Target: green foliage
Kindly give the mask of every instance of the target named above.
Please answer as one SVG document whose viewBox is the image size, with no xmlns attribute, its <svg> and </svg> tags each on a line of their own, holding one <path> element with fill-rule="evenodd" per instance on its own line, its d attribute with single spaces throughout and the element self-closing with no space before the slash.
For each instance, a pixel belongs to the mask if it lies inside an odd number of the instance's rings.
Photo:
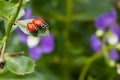
<svg viewBox="0 0 120 80">
<path fill-rule="evenodd" d="M 106 1 L 102 0 L 103 1 L 99 0 L 76 0 L 71 2 L 74 3 L 70 6 L 72 6 L 72 16 L 70 16 L 74 19 L 72 20 L 79 21 L 92 21 L 98 16 L 102 13 L 106 12 L 110 10 L 112 6 L 111 5 L 111 1 L 113 0 L 104 0 Z M 68 4 L 63 1 L 65 0 L 57 1 L 54 0 L 50 1 L 46 1 L 40 0 L 42 1 L 36 0 L 37 1 L 33 0 L 32 2 L 33 8 L 33 13 L 39 15 L 41 15 L 48 18 L 48 17 L 53 18 L 57 20 L 66 20 L 66 15 L 65 17 L 67 9 L 67 8 L 65 4 Z"/>
<path fill-rule="evenodd" d="M 42 80 L 60 80 L 58 78 L 51 74 L 43 73 L 36 71 L 32 72 L 34 73 L 23 75 L 19 75 L 13 74 L 8 71 L 5 72 L 1 74 L 0 75 L 0 80 L 39 80 L 37 79 Z"/>
<path fill-rule="evenodd" d="M 9 20 L 9 18 L 13 16 L 15 12 L 17 7 L 16 8 L 16 4 L 9 2 L 8 2 L 4 0 L 0 0 L 0 17 L 2 17 L 4 19 Z"/>
<path fill-rule="evenodd" d="M 28 57 L 22 56 L 18 56 L 16 57 L 5 57 L 6 63 L 7 68 L 12 72 L 18 74 L 18 75 L 22 75 L 29 74 L 33 72 L 35 67 L 35 62 L 31 59 Z"/>
<path fill-rule="evenodd" d="M 75 0 L 76 2 L 83 3 L 88 3 L 92 0 Z"/>
<path fill-rule="evenodd" d="M 8 41 L 7 46 L 6 52 L 9 51 L 22 51 L 24 50 L 26 52 L 25 56 L 8 56 L 5 57 L 6 63 L 5 69 L 6 68 L 8 69 L 4 72 L 1 72 L 0 76 L 0 80 L 53 80 L 78 80 L 78 78 L 82 70 L 86 67 L 85 64 L 91 64 L 87 73 L 86 78 L 88 80 L 119 80 L 119 76 L 116 71 L 117 71 L 115 64 L 113 67 L 109 66 L 107 61 L 105 61 L 102 57 L 101 59 L 97 58 L 95 62 L 91 63 L 91 56 L 93 56 L 96 54 L 92 54 L 93 52 L 90 45 L 90 38 L 92 34 L 94 34 L 95 30 L 94 25 L 94 20 L 102 13 L 108 12 L 113 7 L 111 2 L 114 0 L 30 0 L 30 2 L 26 3 L 25 3 L 28 0 L 24 0 L 21 10 L 15 21 L 15 25 L 13 25 L 12 30 L 13 32 Z M 50 32 L 54 34 L 55 42 L 55 51 L 50 54 L 43 54 L 42 57 L 37 61 L 36 69 L 35 66 L 35 61 L 27 57 L 24 57 L 29 56 L 29 52 L 28 48 L 26 44 L 22 44 L 20 40 L 21 40 L 19 35 L 15 35 L 18 33 L 14 30 L 18 27 L 27 35 L 31 35 L 31 34 L 27 29 L 27 24 L 28 22 L 32 22 L 33 19 L 21 20 L 17 20 L 20 19 L 24 14 L 24 7 L 29 5 L 32 9 L 32 12 L 34 16 L 40 16 L 44 18 L 49 25 Z M 0 18 L 4 19 L 5 31 L 4 30 L 3 23 L 0 23 L 0 40 L 4 36 L 9 22 L 15 13 L 17 8 L 17 4 L 19 0 L 0 0 Z M 45 36 L 49 34 L 49 30 L 47 29 L 45 30 L 40 30 L 38 36 L 40 37 Z M 2 42 L 0 41 L 0 49 L 2 46 Z M 115 63 L 119 64 L 119 61 Z M 0 22 L 2 22 L 1 19 Z"/>
<path fill-rule="evenodd" d="M 5 53 L 7 53 L 6 50 L 6 44 L 9 37 L 10 33 L 12 29 L 12 27 L 16 20 L 20 18 L 20 17 L 24 15 L 24 11 L 25 10 L 21 9 L 22 5 L 22 1 L 24 0 L 19 0 L 19 2 L 17 3 L 15 2 L 14 4 L 14 0 L 11 1 L 11 0 L 10 1 L 0 0 L 0 16 L 4 21 L 5 28 L 4 26 L 2 26 L 1 31 L 1 33 L 3 28 L 5 31 L 6 32 L 2 31 L 5 33 L 3 38 L 2 36 L 2 39 L 0 39 L 0 55 L 1 59 L 4 59 L 5 57 L 5 62 L 6 62 L 5 66 L 7 66 L 7 69 L 16 74 L 21 75 L 29 74 L 33 72 L 34 72 L 35 64 L 35 60 L 34 62 L 31 58 L 23 56 L 6 56 Z M 0 65 L 3 65 L 4 67 L 3 62 L 4 64 L 3 60 L 0 60 Z"/>
<path fill-rule="evenodd" d="M 5 0 L 13 3 L 18 3 L 19 0 Z"/>
<path fill-rule="evenodd" d="M 85 65 L 88 60 L 88 57 L 78 57 L 74 60 L 74 64 L 80 66 L 84 65 L 84 63 Z"/>
<path fill-rule="evenodd" d="M 25 14 L 24 8 L 21 8 L 21 9 L 17 17 L 17 20 L 24 16 Z"/>
<path fill-rule="evenodd" d="M 110 80 L 114 80 L 117 73 L 116 72 L 116 68 L 115 67 L 111 67 L 106 64 L 107 63 L 101 63 L 104 61 L 103 58 L 99 60 L 94 62 L 89 71 L 90 74 L 93 79 L 106 80 L 106 79 Z M 108 76 L 109 74 L 109 78 Z M 104 68 L 104 69 L 103 70 L 103 68 Z M 101 73 L 102 73 L 102 74 L 101 75 Z M 111 75 L 111 73 L 112 73 L 112 74 Z M 117 80 L 118 80 L 118 79 L 117 78 Z"/>
<path fill-rule="evenodd" d="M 104 1 L 96 0 L 89 0 L 89 2 L 88 3 L 84 3 L 83 5 L 83 3 L 79 4 L 76 2 L 74 5 L 74 7 L 77 9 L 73 9 L 73 13 L 75 14 L 73 17 L 73 19 L 79 21 L 79 20 L 82 21 L 88 21 L 95 20 L 96 16 L 97 17 L 102 13 L 104 13 L 110 10 L 111 8 L 111 3 L 110 5 L 111 1 L 112 0 L 104 0 L 106 1 L 102 0 Z M 84 0 L 80 0 L 82 1 Z"/>
</svg>

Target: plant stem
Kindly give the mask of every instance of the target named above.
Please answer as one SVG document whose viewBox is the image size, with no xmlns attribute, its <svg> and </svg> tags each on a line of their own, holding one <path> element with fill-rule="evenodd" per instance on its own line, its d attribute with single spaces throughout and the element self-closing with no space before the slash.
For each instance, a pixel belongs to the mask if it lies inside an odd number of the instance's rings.
<svg viewBox="0 0 120 80">
<path fill-rule="evenodd" d="M 89 59 L 88 61 L 82 70 L 80 75 L 79 80 L 85 80 L 85 78 L 86 74 L 89 69 L 91 65 L 96 59 L 100 58 L 103 54 L 103 52 L 101 51 L 95 54 L 90 58 Z"/>
<path fill-rule="evenodd" d="M 5 36 L 8 38 L 10 34 L 11 29 L 17 17 L 21 7 L 22 3 L 23 0 L 20 0 L 18 4 L 16 13 L 14 15 L 10 21 L 8 25 L 8 28 Z"/>
<path fill-rule="evenodd" d="M 24 51 L 20 51 L 22 52 L 5 52 L 10 54 L 6 54 L 10 56 L 20 55 L 18 56 L 24 55 Z"/>
<path fill-rule="evenodd" d="M 17 7 L 17 8 L 16 12 L 10 20 L 10 22 L 9 22 L 7 30 L 5 35 L 3 39 L 3 45 L 0 57 L 2 58 L 5 51 L 7 41 L 9 37 L 10 33 L 10 32 L 15 21 L 17 17 L 21 7 L 23 0 L 19 0 Z"/>
<path fill-rule="evenodd" d="M 112 47 L 106 47 L 108 46 L 104 45 L 103 46 L 102 50 L 96 53 L 91 57 L 89 59 L 85 66 L 82 70 L 80 75 L 79 80 L 85 80 L 85 77 L 87 72 L 94 61 L 99 58 L 103 55 L 105 58 L 106 62 L 108 62 L 109 58 L 109 56 L 107 50 L 110 50 L 114 48 Z M 106 44 L 104 42 L 104 41 L 103 39 L 103 44 Z"/>
<path fill-rule="evenodd" d="M 63 34 L 66 41 L 65 45 L 66 43 L 66 47 L 70 47 L 71 44 L 69 38 L 69 33 L 70 35 L 69 31 L 71 30 L 72 26 L 72 16 L 73 4 L 73 0 L 66 0 L 66 11 L 67 9 L 66 14 L 66 19 L 67 17 L 66 22 L 66 28 L 65 26 Z"/>
<path fill-rule="evenodd" d="M 72 13 L 73 1 L 72 0 L 68 0 L 66 1 L 67 7 L 66 5 L 67 9 L 67 16 L 68 20 L 73 20 L 69 18 L 72 18 Z"/>
<path fill-rule="evenodd" d="M 1 53 L 0 58 L 3 58 L 3 55 L 5 51 L 6 43 L 5 41 L 3 44 L 3 45 Z"/>
<path fill-rule="evenodd" d="M 67 42 L 65 44 L 65 48 L 67 48 L 67 50 L 65 50 L 65 53 L 66 53 L 70 52 L 68 50 L 68 48 L 71 44 L 69 38 L 69 32 L 71 28 L 72 24 L 71 26 L 72 22 L 72 11 L 73 5 L 72 7 L 73 3 L 73 0 L 66 0 L 66 13 L 65 18 L 67 18 L 63 21 L 65 21 L 65 25 L 66 27 L 64 29 L 62 34 L 63 34 L 65 42 Z M 61 66 L 62 64 L 62 69 L 64 69 L 67 64 L 68 66 L 69 60 L 69 59 L 65 57 L 69 55 L 67 54 L 65 54 L 62 56 L 61 64 L 62 62 Z M 63 76 L 62 74 L 63 78 L 64 76 L 63 80 L 70 80 L 70 76 L 69 78 L 70 72 L 70 68 L 66 68 L 63 72 Z"/>
</svg>

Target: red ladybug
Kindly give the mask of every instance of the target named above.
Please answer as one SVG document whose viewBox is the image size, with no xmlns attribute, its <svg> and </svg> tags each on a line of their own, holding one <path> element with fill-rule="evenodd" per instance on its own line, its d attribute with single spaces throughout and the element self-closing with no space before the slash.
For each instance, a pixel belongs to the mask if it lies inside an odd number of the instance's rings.
<svg viewBox="0 0 120 80">
<path fill-rule="evenodd" d="M 36 18 L 33 20 L 33 24 L 34 22 L 38 27 L 45 28 L 49 25 L 45 22 L 45 20 L 41 18 Z"/>
<path fill-rule="evenodd" d="M 27 28 L 29 31 L 29 33 L 30 31 L 32 35 L 37 36 L 40 29 L 41 30 L 43 31 L 47 29 L 48 25 L 45 21 L 44 19 L 40 18 L 37 18 L 33 19 L 33 21 L 28 23 L 27 24 Z"/>
<path fill-rule="evenodd" d="M 27 29 L 31 32 L 36 32 L 38 28 L 38 26 L 34 23 L 33 22 L 29 22 L 28 24 L 27 22 Z"/>
</svg>

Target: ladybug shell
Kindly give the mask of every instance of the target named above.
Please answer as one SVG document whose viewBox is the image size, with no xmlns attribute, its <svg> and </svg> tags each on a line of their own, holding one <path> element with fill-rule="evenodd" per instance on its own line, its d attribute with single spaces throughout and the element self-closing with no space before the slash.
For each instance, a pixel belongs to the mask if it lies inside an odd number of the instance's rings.
<svg viewBox="0 0 120 80">
<path fill-rule="evenodd" d="M 37 30 L 37 25 L 32 22 L 29 22 L 27 25 L 27 27 L 30 32 L 35 32 L 33 31 Z"/>
<path fill-rule="evenodd" d="M 33 20 L 33 24 L 34 22 L 39 28 L 44 22 L 45 24 L 45 20 L 41 18 L 36 18 Z"/>
</svg>

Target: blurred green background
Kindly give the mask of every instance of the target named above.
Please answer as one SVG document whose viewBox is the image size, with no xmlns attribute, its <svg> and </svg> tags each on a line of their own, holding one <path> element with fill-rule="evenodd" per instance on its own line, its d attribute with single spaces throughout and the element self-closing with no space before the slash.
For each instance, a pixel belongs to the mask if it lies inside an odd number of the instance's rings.
<svg viewBox="0 0 120 80">
<path fill-rule="evenodd" d="M 9 80 L 7 79 L 16 80 L 78 80 L 79 77 L 82 69 L 84 68 L 84 65 L 94 53 L 90 46 L 90 38 L 92 34 L 95 34 L 96 29 L 94 26 L 94 22 L 97 17 L 101 14 L 110 11 L 113 6 L 113 1 L 115 0 L 32 0 L 26 5 L 31 6 L 33 15 L 36 16 L 40 16 L 44 18 L 49 25 L 50 27 L 50 32 L 53 33 L 55 40 L 55 48 L 53 52 L 49 54 L 43 54 L 41 58 L 37 61 L 36 62 L 36 70 L 34 73 L 23 76 L 16 75 L 9 72 L 0 75 L 0 80 Z M 120 76 L 116 73 L 116 67 L 111 67 L 105 63 L 105 62 L 104 58 L 99 58 L 101 59 L 98 59 L 92 64 L 87 73 L 86 78 L 85 80 L 120 80 Z M 14 31 L 11 36 L 8 43 L 9 43 L 7 49 L 9 51 L 22 51 L 24 50 L 26 52 L 25 55 L 29 56 L 28 47 L 20 41 L 20 37 L 18 35 L 14 34 L 18 32 Z M 4 31 L 1 27 L 1 31 L 4 33 Z M 2 20 L 0 24 L 2 24 L 3 24 Z M 0 34 L 2 36 L 3 34 Z"/>
</svg>

